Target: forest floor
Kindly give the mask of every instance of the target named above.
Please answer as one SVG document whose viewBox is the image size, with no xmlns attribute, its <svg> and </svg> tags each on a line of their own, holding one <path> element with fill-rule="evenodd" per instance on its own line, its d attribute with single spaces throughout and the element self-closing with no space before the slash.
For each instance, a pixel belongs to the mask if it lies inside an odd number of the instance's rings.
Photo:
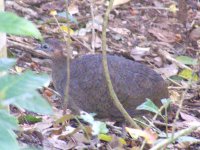
<svg viewBox="0 0 200 150">
<path fill-rule="evenodd" d="M 199 80 L 200 70 L 199 60 L 200 18 L 200 4 L 193 0 L 190 0 L 180 5 L 175 1 L 171 0 L 146 0 L 142 1 L 138 0 L 124 0 L 116 1 L 110 15 L 107 31 L 107 47 L 108 53 L 123 56 L 129 59 L 143 63 L 149 66 L 161 75 L 169 85 L 168 87 L 173 108 L 170 113 L 167 132 L 171 132 L 174 125 L 177 131 L 191 127 L 194 124 L 200 124 L 200 84 Z M 89 53 L 101 53 L 101 39 L 103 16 L 106 10 L 107 3 L 102 0 L 91 1 L 87 0 L 77 0 L 71 1 L 68 8 L 68 12 L 73 16 L 70 21 L 66 21 L 66 15 L 65 11 L 66 7 L 64 0 L 57 1 L 49 0 L 16 0 L 12 1 L 6 1 L 6 10 L 14 12 L 23 17 L 30 20 L 35 23 L 42 33 L 43 37 L 51 37 L 63 39 L 63 35 L 60 31 L 57 23 L 51 14 L 55 10 L 57 13 L 56 17 L 62 27 L 62 31 L 65 35 L 68 29 L 70 29 L 72 39 L 71 44 L 73 57 L 77 57 Z M 145 135 L 140 134 L 138 140 L 134 135 L 137 130 L 129 131 L 124 137 L 122 134 L 116 133 L 114 129 L 121 131 L 121 127 L 115 127 L 113 122 L 105 122 L 108 124 L 113 124 L 109 128 L 109 133 L 96 137 L 92 136 L 88 139 L 80 128 L 74 127 L 73 121 L 63 129 L 63 126 L 55 125 L 56 118 L 62 117 L 62 111 L 57 108 L 57 104 L 54 91 L 46 88 L 43 93 L 54 107 L 55 117 L 45 116 L 36 116 L 42 118 L 42 121 L 34 124 L 27 122 L 21 122 L 22 134 L 19 140 L 22 143 L 47 149 L 132 149 L 139 149 L 144 138 L 146 141 L 145 149 L 149 149 L 154 141 L 161 139 L 161 133 L 166 133 L 165 126 L 160 119 L 155 124 L 155 128 L 159 129 L 160 133 L 150 130 L 148 126 L 142 130 Z M 9 55 L 17 57 L 18 61 L 17 65 L 21 70 L 30 69 L 39 72 L 44 72 L 51 73 L 48 60 L 41 54 L 31 51 L 40 43 L 34 39 L 24 37 L 8 36 L 8 45 Z M 176 140 L 173 144 L 168 145 L 168 149 L 200 149 L 200 131 L 196 130 L 181 139 Z M 179 116 L 176 122 L 173 125 L 173 120 L 181 102 L 183 102 Z"/>
</svg>

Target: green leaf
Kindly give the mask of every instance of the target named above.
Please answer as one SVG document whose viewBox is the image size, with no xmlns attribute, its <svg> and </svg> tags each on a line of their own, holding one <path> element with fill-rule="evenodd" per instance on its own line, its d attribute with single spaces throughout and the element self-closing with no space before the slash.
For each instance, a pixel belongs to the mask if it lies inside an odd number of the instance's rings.
<svg viewBox="0 0 200 150">
<path fill-rule="evenodd" d="M 11 130 L 7 130 L 0 128 L 0 150 L 19 150 L 19 146 L 17 142 L 15 133 L 12 131 Z"/>
<path fill-rule="evenodd" d="M 183 78 L 177 75 L 173 75 L 175 76 L 171 76 L 170 79 L 176 81 L 174 82 L 182 83 L 180 82 L 184 79 Z"/>
<path fill-rule="evenodd" d="M 95 121 L 93 116 L 90 114 L 85 112 L 81 114 L 80 117 L 82 119 L 87 122 L 91 124 L 93 124 L 94 120 Z"/>
<path fill-rule="evenodd" d="M 183 78 L 188 80 L 192 79 L 192 81 L 198 81 L 199 79 L 198 75 L 195 73 L 193 75 L 193 71 L 188 69 L 184 69 L 177 75 Z"/>
<path fill-rule="evenodd" d="M 93 115 L 95 114 L 90 114 L 85 112 L 81 114 L 80 117 L 80 118 L 89 123 L 92 125 L 92 133 L 93 135 L 97 135 L 101 133 L 105 133 L 104 134 L 108 132 L 108 130 L 105 123 L 100 121 L 96 121 L 95 122 L 94 117 Z"/>
<path fill-rule="evenodd" d="M 99 134 L 98 136 L 98 140 L 99 139 L 103 141 L 110 142 L 112 141 L 112 136 L 104 134 Z"/>
<path fill-rule="evenodd" d="M 20 108 L 23 108 L 36 113 L 43 114 L 52 114 L 52 109 L 48 102 L 36 91 L 32 91 L 31 93 L 26 93 L 21 95 L 17 97 L 12 98 L 5 101 L 6 104 L 9 104 L 10 103 Z"/>
<path fill-rule="evenodd" d="M 165 99 L 161 99 L 162 104 L 167 108 L 172 102 L 172 101 L 169 97 L 168 99 L 164 98 Z"/>
<path fill-rule="evenodd" d="M 135 109 L 140 110 L 145 110 L 156 113 L 160 114 L 159 109 L 151 100 L 147 98 L 145 102 L 140 105 Z"/>
<path fill-rule="evenodd" d="M 18 119 L 20 124 L 25 123 L 29 122 L 27 123 L 32 124 L 39 122 L 43 121 L 42 120 L 42 118 L 41 117 L 37 117 L 32 115 L 27 115 L 23 116 L 20 116 Z"/>
<path fill-rule="evenodd" d="M 97 135 L 101 133 L 105 134 L 108 133 L 108 130 L 105 123 L 100 121 L 94 121 L 92 125 L 92 133 L 93 135 Z"/>
<path fill-rule="evenodd" d="M 13 13 L 9 12 L 0 12 L 0 32 L 4 32 L 10 34 L 18 35 L 23 36 L 30 36 L 35 38 L 38 39 L 42 40 L 42 38 L 41 34 L 34 24 L 31 22 L 25 19 L 20 17 Z"/>
<path fill-rule="evenodd" d="M 17 129 L 18 127 L 18 122 L 16 118 L 8 113 L 6 110 L 0 110 L 0 117 L 1 115 L 0 120 L 0 129 L 1 129 L 5 128 L 6 130 L 11 129 L 9 130 L 13 129 Z"/>
<path fill-rule="evenodd" d="M 12 98 L 16 96 L 19 96 L 25 93 L 31 93 L 36 90 L 36 89 L 45 85 L 45 83 L 47 83 L 49 82 L 49 78 L 48 75 L 44 74 L 36 74 L 31 71 L 28 71 L 24 73 L 19 75 L 8 75 L 1 77 L 0 78 L 0 99 L 7 99 Z"/>
<path fill-rule="evenodd" d="M 6 101 L 0 102 L 4 105 L 7 105 L 12 104 L 18 107 L 21 107 L 27 109 L 27 110 L 42 114 L 52 114 L 52 110 L 50 106 L 46 100 L 35 90 L 49 82 L 49 78 L 48 75 L 44 74 L 36 74 L 31 71 L 28 71 L 24 73 L 19 75 L 8 75 L 0 77 L 0 99 L 4 100 Z"/>
<path fill-rule="evenodd" d="M 2 58 L 0 60 L 0 71 L 4 71 L 9 69 L 10 68 L 16 63 L 16 59 Z"/>
<path fill-rule="evenodd" d="M 198 60 L 187 56 L 179 56 L 175 58 L 177 59 L 176 60 L 186 65 L 196 65 L 198 61 L 196 61 Z"/>
</svg>

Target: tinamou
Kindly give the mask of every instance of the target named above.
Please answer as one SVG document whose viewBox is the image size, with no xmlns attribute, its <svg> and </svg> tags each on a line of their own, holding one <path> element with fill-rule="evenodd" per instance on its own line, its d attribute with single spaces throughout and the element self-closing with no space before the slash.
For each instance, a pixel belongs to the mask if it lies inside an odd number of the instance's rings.
<svg viewBox="0 0 200 150">
<path fill-rule="evenodd" d="M 69 93 L 68 108 L 70 109 L 75 113 L 79 113 L 81 110 L 92 113 L 96 113 L 98 118 L 108 118 L 112 120 L 124 120 L 123 116 L 113 103 L 111 99 L 104 74 L 102 63 L 102 54 L 90 54 L 71 60 L 70 65 L 70 82 Z M 121 103 L 127 111 L 132 117 L 145 114 L 147 112 L 139 110 L 136 110 L 136 107 L 143 103 L 147 98 L 151 99 L 157 106 L 161 106 L 161 98 L 168 98 L 168 91 L 166 83 L 160 75 L 146 65 L 118 56 L 114 55 L 107 55 L 108 65 L 110 75 L 113 86 L 116 93 Z M 66 47 L 64 43 L 56 39 L 48 38 L 45 44 L 41 44 L 41 48 L 45 51 L 51 56 L 52 64 L 52 76 L 53 84 L 57 92 L 59 92 L 62 98 L 64 98 L 64 92 L 66 87 L 67 73 L 67 60 L 63 50 Z"/>
</svg>

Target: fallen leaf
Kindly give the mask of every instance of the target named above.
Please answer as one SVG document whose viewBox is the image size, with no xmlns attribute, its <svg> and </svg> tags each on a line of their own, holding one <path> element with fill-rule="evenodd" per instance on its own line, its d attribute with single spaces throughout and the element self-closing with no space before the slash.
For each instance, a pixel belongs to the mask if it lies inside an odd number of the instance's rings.
<svg viewBox="0 0 200 150">
<path fill-rule="evenodd" d="M 51 97 L 53 94 L 53 92 L 48 89 L 45 89 L 43 93 L 44 94 L 49 97 Z"/>
<path fill-rule="evenodd" d="M 95 48 L 100 48 L 102 44 L 101 38 L 97 35 L 95 35 L 94 40 L 95 41 L 91 41 L 93 44 Z"/>
<path fill-rule="evenodd" d="M 113 7 L 116 6 L 118 6 L 126 3 L 130 1 L 131 0 L 114 0 Z M 110 5 L 109 4 L 108 0 L 106 3 L 106 6 Z"/>
<path fill-rule="evenodd" d="M 25 69 L 21 67 L 17 66 L 15 66 L 15 69 L 17 73 L 22 73 Z"/>
<path fill-rule="evenodd" d="M 71 35 L 75 34 L 74 33 L 74 31 L 70 28 L 66 26 L 64 26 L 64 25 L 60 27 L 62 31 L 63 31 L 68 34 L 69 33 Z"/>
<path fill-rule="evenodd" d="M 182 112 L 180 112 L 180 115 L 183 120 L 190 122 L 196 121 L 200 121 L 199 119 L 195 117 Z"/>
<path fill-rule="evenodd" d="M 132 32 L 131 31 L 125 28 L 111 28 L 111 30 L 119 34 L 124 35 L 128 35 Z"/>
<path fill-rule="evenodd" d="M 104 134 L 99 134 L 98 137 L 100 140 L 108 142 L 112 141 L 112 136 Z"/>
<path fill-rule="evenodd" d="M 154 64 L 159 67 L 163 66 L 163 61 L 161 57 L 155 57 L 154 60 Z"/>
<path fill-rule="evenodd" d="M 173 64 L 169 65 L 164 66 L 166 67 L 156 69 L 158 72 L 166 77 L 170 77 L 176 75 L 177 75 L 178 71 L 178 69 L 177 65 Z"/>
<path fill-rule="evenodd" d="M 50 15 L 55 16 L 57 15 L 57 11 L 55 10 L 51 10 L 50 13 Z"/>
<path fill-rule="evenodd" d="M 109 142 L 109 144 L 112 150 L 113 149 L 123 149 L 123 144 L 120 142 L 119 137 L 114 134 L 112 136 L 112 141 Z"/>
<path fill-rule="evenodd" d="M 68 8 L 68 12 L 72 15 L 80 13 L 79 12 L 78 5 L 77 5 L 72 2 L 69 6 Z"/>
<path fill-rule="evenodd" d="M 188 80 L 192 79 L 194 81 L 198 81 L 199 79 L 198 75 L 195 73 L 193 75 L 193 71 L 188 69 L 184 69 L 177 75 L 183 78 Z"/>
<path fill-rule="evenodd" d="M 57 119 L 55 123 L 57 124 L 66 122 L 75 117 L 73 116 L 75 115 L 69 114 L 65 114 L 67 115 L 64 115 L 60 118 L 58 120 Z"/>
<path fill-rule="evenodd" d="M 179 102 L 181 97 L 179 93 L 173 90 L 174 91 L 170 91 L 170 99 L 177 103 L 178 102 Z"/>
<path fill-rule="evenodd" d="M 153 144 L 156 140 L 158 136 L 158 135 L 149 128 L 147 128 L 144 130 L 130 128 L 126 127 L 126 130 L 130 135 L 133 139 L 137 139 L 139 137 L 143 137 L 145 139 L 148 144 Z"/>
<path fill-rule="evenodd" d="M 177 146 L 181 149 L 188 149 L 190 145 L 194 144 L 195 143 L 200 143 L 200 140 L 196 138 L 189 136 L 181 136 L 183 137 L 179 137 L 177 140 L 178 144 Z"/>
<path fill-rule="evenodd" d="M 169 6 L 168 10 L 173 13 L 175 14 L 178 10 L 178 7 L 177 9 L 176 4 L 173 4 Z"/>
<path fill-rule="evenodd" d="M 49 2 L 43 3 L 40 7 L 42 11 L 46 12 L 50 12 L 52 10 L 57 10 L 55 11 L 60 12 L 64 10 L 65 8 L 65 1 L 51 1 Z"/>
<path fill-rule="evenodd" d="M 132 57 L 137 61 L 143 61 L 145 60 L 141 57 L 143 57 L 148 54 L 150 53 L 150 48 L 148 47 L 139 47 L 137 46 L 131 50 L 131 55 L 130 53 L 131 57 Z"/>
<path fill-rule="evenodd" d="M 188 56 L 182 56 L 184 55 L 176 57 L 176 60 L 186 65 L 196 65 L 198 62 L 198 60 Z"/>
<path fill-rule="evenodd" d="M 150 33 L 158 39 L 158 40 L 169 43 L 173 43 L 177 42 L 177 38 L 175 33 L 161 29 L 157 28 L 152 28 L 147 31 Z"/>
<path fill-rule="evenodd" d="M 190 32 L 189 37 L 191 41 L 196 41 L 200 39 L 200 27 L 194 29 Z"/>
<path fill-rule="evenodd" d="M 59 148 L 57 149 L 65 150 L 72 149 L 75 145 L 74 141 L 73 143 L 68 142 L 68 143 L 64 141 L 60 140 L 59 140 L 57 136 L 52 136 L 52 137 L 47 140 L 52 144 L 54 148 Z"/>
</svg>

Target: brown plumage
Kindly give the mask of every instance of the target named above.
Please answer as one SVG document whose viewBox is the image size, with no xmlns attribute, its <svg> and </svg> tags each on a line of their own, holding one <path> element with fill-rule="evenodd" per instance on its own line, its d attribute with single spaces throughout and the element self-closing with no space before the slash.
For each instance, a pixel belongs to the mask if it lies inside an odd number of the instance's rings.
<svg viewBox="0 0 200 150">
<path fill-rule="evenodd" d="M 71 71 L 69 96 L 69 101 L 68 105 L 70 109 L 76 113 L 80 110 L 83 110 L 87 112 L 95 112 L 99 118 L 107 118 L 115 120 L 123 120 L 123 116 L 121 114 L 114 105 L 110 97 L 105 78 L 103 73 L 102 58 L 102 54 L 96 54 L 94 55 L 86 55 L 75 59 L 71 61 L 70 69 Z M 156 105 L 161 106 L 160 99 L 164 98 L 168 98 L 168 91 L 167 86 L 165 82 L 160 75 L 150 68 L 143 64 L 138 63 L 123 57 L 112 55 L 107 56 L 108 61 L 108 65 L 112 82 L 116 93 L 120 101 L 124 107 L 131 116 L 137 116 L 145 113 L 144 111 L 140 111 L 136 110 L 136 107 L 145 101 L 146 97 L 147 98 L 151 99 Z M 66 78 L 67 74 L 66 59 L 62 51 L 64 47 L 63 43 L 58 40 L 54 39 L 48 39 L 45 49 L 52 57 L 52 75 L 53 83 L 55 88 L 61 95 L 63 98 L 66 85 Z"/>
</svg>

